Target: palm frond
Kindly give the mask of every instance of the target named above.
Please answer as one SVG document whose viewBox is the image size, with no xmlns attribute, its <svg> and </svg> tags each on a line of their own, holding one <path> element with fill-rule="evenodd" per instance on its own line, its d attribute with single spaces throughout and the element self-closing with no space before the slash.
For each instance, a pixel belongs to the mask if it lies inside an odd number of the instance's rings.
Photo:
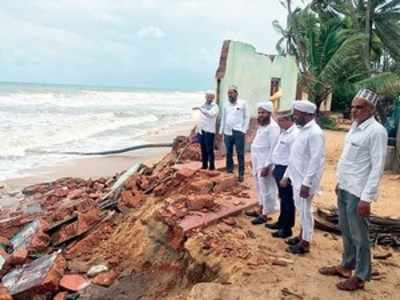
<svg viewBox="0 0 400 300">
<path fill-rule="evenodd" d="M 379 94 L 383 96 L 384 95 L 391 95 L 400 93 L 400 77 L 397 73 L 387 72 L 386 73 L 382 73 L 356 83 L 356 87 L 361 88 L 368 88 L 373 90 Z"/>
</svg>

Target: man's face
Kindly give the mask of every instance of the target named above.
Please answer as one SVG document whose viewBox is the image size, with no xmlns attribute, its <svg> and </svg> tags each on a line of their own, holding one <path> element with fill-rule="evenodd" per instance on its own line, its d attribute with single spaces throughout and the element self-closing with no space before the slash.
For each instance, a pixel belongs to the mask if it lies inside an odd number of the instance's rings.
<svg viewBox="0 0 400 300">
<path fill-rule="evenodd" d="M 271 115 L 271 113 L 261 108 L 258 108 L 258 115 L 257 120 L 260 125 L 265 125 L 269 124 Z"/>
<path fill-rule="evenodd" d="M 360 123 L 371 117 L 373 114 L 373 109 L 371 104 L 362 98 L 356 98 L 352 100 L 351 109 L 352 119 L 358 123 Z"/>
<path fill-rule="evenodd" d="M 206 94 L 206 100 L 207 104 L 210 104 L 214 101 L 215 97 L 213 94 Z"/>
<path fill-rule="evenodd" d="M 279 125 L 281 129 L 286 130 L 290 128 L 293 124 L 293 120 L 292 122 L 291 117 L 281 117 L 276 121 L 278 121 L 278 125 Z"/>
<path fill-rule="evenodd" d="M 228 92 L 228 97 L 230 102 L 233 103 L 237 100 L 238 93 L 234 90 L 233 89 L 229 89 Z"/>
<path fill-rule="evenodd" d="M 294 121 L 297 125 L 304 126 L 306 123 L 306 113 L 302 112 L 298 110 L 294 109 L 293 115 L 293 119 Z"/>
</svg>

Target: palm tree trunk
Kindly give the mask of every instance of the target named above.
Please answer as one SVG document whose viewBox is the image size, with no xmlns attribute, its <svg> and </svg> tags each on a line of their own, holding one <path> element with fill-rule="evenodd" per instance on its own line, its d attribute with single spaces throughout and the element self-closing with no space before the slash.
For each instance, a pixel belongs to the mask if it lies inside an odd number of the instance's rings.
<svg viewBox="0 0 400 300">
<path fill-rule="evenodd" d="M 371 48 L 372 32 L 372 28 L 371 11 L 372 5 L 371 0 L 367 0 L 366 14 L 365 23 L 365 29 L 368 39 L 365 51 L 365 64 L 369 70 L 370 67 L 370 56 Z"/>
</svg>

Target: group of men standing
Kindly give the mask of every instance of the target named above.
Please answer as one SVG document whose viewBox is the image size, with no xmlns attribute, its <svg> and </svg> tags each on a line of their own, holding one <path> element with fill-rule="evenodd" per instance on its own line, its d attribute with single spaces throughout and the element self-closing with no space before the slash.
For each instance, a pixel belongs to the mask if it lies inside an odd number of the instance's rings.
<svg viewBox="0 0 400 300">
<path fill-rule="evenodd" d="M 324 133 L 315 120 L 316 104 L 306 100 L 295 100 L 289 113 L 274 113 L 272 101 L 262 101 L 257 106 L 258 126 L 256 134 L 251 145 L 252 174 L 255 179 L 259 205 L 259 210 L 246 212 L 248 216 L 253 217 L 252 224 L 256 225 L 263 224 L 268 228 L 274 230 L 271 235 L 276 238 L 290 238 L 293 234 L 292 229 L 295 224 L 296 208 L 300 217 L 300 231 L 298 235 L 287 240 L 288 251 L 294 254 L 304 254 L 309 252 L 314 230 L 314 223 L 312 199 L 318 193 L 325 160 L 325 140 Z M 383 126 L 376 121 L 374 117 L 378 96 L 370 90 L 364 89 L 355 96 L 351 105 L 353 124 L 345 139 L 345 145 L 337 167 L 337 184 L 336 189 L 339 211 L 339 223 L 343 236 L 343 257 L 340 265 L 324 267 L 319 270 L 322 275 L 336 275 L 347 279 L 337 284 L 337 288 L 344 290 L 355 290 L 364 287 L 365 281 L 369 280 L 371 275 L 371 256 L 368 232 L 368 220 L 371 202 L 377 198 L 379 182 L 382 177 L 386 154 L 387 134 Z M 228 91 L 228 102 L 224 103 L 219 134 L 223 134 L 226 151 L 226 172 L 233 172 L 233 149 L 235 146 L 238 162 L 238 180 L 243 183 L 245 167 L 245 137 L 249 124 L 249 113 L 246 101 L 238 99 L 238 88 L 232 85 Z M 198 108 L 201 112 L 201 118 L 198 128 L 202 152 L 202 168 L 215 169 L 213 150 L 217 117 L 219 113 L 218 106 L 213 102 L 215 95 L 207 91 L 205 104 Z M 279 211 L 280 215 L 275 223 L 268 223 L 270 215 Z"/>
</svg>

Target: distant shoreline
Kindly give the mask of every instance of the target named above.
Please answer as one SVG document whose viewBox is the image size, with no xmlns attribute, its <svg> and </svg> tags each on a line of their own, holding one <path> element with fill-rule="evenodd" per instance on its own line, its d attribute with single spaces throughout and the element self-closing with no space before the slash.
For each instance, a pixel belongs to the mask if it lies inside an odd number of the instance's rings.
<svg viewBox="0 0 400 300">
<path fill-rule="evenodd" d="M 125 170 L 135 163 L 143 163 L 150 166 L 158 161 L 172 149 L 168 148 L 154 148 L 152 149 L 143 149 L 126 153 L 119 155 L 115 155 L 91 157 L 85 157 L 64 161 L 54 166 L 44 167 L 28 170 L 30 174 L 26 176 L 6 179 L 7 180 L 0 181 L 0 185 L 5 187 L 6 190 L 11 191 L 20 190 L 29 185 L 45 182 L 52 181 L 62 177 L 80 177 L 85 179 L 112 176 Z M 157 131 L 145 140 L 149 143 L 155 143 L 172 142 L 175 137 L 181 135 L 187 136 L 195 125 L 193 121 L 186 121 L 188 122 L 178 123 L 179 127 L 175 126 L 170 128 Z"/>
</svg>

